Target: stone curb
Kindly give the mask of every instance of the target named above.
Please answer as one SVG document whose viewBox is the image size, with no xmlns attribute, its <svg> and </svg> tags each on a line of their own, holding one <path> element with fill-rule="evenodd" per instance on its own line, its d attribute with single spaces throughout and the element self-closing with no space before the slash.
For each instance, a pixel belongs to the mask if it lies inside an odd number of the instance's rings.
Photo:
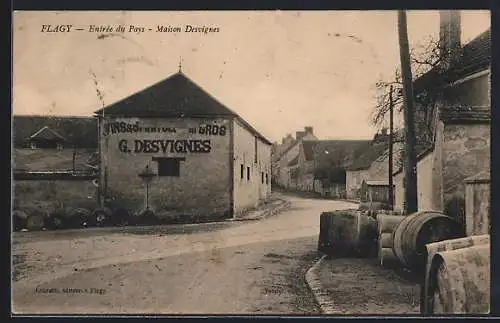
<svg viewBox="0 0 500 323">
<path fill-rule="evenodd" d="M 335 309 L 333 300 L 329 297 L 326 291 L 323 286 L 319 277 L 319 270 L 322 263 L 327 257 L 327 255 L 324 255 L 306 272 L 305 277 L 306 281 L 313 295 L 323 314 L 343 314 Z"/>
<path fill-rule="evenodd" d="M 228 221 L 256 221 L 264 219 L 277 214 L 282 211 L 291 206 L 291 202 L 287 200 L 281 199 L 280 200 L 280 204 L 274 207 L 268 208 L 267 210 L 263 210 L 261 215 L 254 217 L 242 217 L 231 219 L 226 220 Z"/>
</svg>

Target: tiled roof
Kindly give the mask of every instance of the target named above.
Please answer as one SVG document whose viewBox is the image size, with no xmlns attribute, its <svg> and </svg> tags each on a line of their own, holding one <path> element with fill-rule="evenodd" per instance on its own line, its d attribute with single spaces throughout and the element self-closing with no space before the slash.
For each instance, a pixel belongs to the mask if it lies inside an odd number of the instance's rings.
<svg viewBox="0 0 500 323">
<path fill-rule="evenodd" d="M 457 107 L 453 106 L 455 107 L 450 107 L 441 109 L 440 113 L 440 117 L 443 122 L 447 124 L 458 123 L 462 124 L 465 123 L 491 123 L 491 111 L 490 107 L 475 107 L 467 106 Z"/>
<path fill-rule="evenodd" d="M 414 81 L 414 92 L 417 93 L 430 85 L 428 84 L 438 85 L 446 83 L 450 83 L 479 71 L 486 69 L 491 64 L 491 29 L 489 29 L 482 33 L 464 46 L 463 46 L 458 59 L 450 68 L 443 72 L 439 67 L 435 67 Z"/>
<path fill-rule="evenodd" d="M 368 145 L 360 150 L 359 154 L 356 157 L 351 165 L 346 170 L 352 171 L 356 171 L 361 170 L 368 169 L 371 165 L 380 155 L 386 151 L 389 147 L 388 141 L 382 141 L 384 142 L 379 142 Z"/>
<path fill-rule="evenodd" d="M 76 145 L 79 148 L 96 148 L 98 140 L 97 119 L 92 117 L 49 116 L 25 115 L 13 115 L 13 121 L 12 134 L 15 147 L 22 147 L 28 138 L 41 129 L 46 126 Z"/>
<path fill-rule="evenodd" d="M 191 117 L 235 117 L 240 121 L 255 135 L 270 145 L 273 144 L 263 136 L 237 114 L 233 111 L 226 107 L 187 77 L 181 71 L 163 80 L 106 107 L 95 112 L 98 116 L 103 113 L 108 116 L 133 117 L 160 117 L 164 118 Z"/>
<path fill-rule="evenodd" d="M 304 154 L 307 161 L 315 160 L 320 162 L 328 160 L 337 162 L 342 161 L 342 165 L 336 165 L 339 166 L 345 166 L 351 162 L 355 151 L 367 145 L 371 141 L 363 140 L 304 140 L 303 143 Z"/>
</svg>

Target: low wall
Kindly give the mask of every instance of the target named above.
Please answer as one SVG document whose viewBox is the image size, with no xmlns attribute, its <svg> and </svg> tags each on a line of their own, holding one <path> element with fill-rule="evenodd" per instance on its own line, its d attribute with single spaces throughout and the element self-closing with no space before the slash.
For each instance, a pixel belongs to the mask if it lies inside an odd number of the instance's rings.
<svg viewBox="0 0 500 323">
<path fill-rule="evenodd" d="M 19 207 L 34 201 L 45 201 L 58 202 L 63 206 L 91 208 L 96 206 L 97 202 L 97 189 L 93 184 L 91 180 L 15 180 L 13 183 L 13 189 L 14 207 Z"/>
</svg>

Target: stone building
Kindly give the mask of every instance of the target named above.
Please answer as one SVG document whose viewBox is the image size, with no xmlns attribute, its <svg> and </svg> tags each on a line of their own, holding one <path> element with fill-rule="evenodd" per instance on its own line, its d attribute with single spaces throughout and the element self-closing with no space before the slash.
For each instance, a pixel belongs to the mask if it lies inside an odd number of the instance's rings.
<svg viewBox="0 0 500 323">
<path fill-rule="evenodd" d="M 278 158 L 277 165 L 278 177 L 277 175 L 278 185 L 287 189 L 295 189 L 297 185 L 297 180 L 296 180 L 298 165 L 298 158 L 300 151 L 300 143 L 305 140 L 317 140 L 317 138 L 313 132 L 313 127 L 304 127 L 304 131 L 297 131 L 295 139 L 291 143 L 289 140 L 290 136 L 284 139 L 284 143 L 286 144 L 287 148 L 283 150 Z"/>
<path fill-rule="evenodd" d="M 364 140 L 304 140 L 300 145 L 300 151 L 298 159 L 299 168 L 297 178 L 297 189 L 304 191 L 314 191 L 321 194 L 339 198 L 345 196 L 346 172 L 346 167 L 353 162 L 355 156 L 355 152 L 361 148 L 366 146 L 369 142 Z"/>
<path fill-rule="evenodd" d="M 420 149 L 417 168 L 418 210 L 430 209 L 442 211 L 463 221 L 464 211 L 465 178 L 490 169 L 490 151 L 491 107 L 490 97 L 491 53 L 491 30 L 487 30 L 464 46 L 460 45 L 460 18 L 459 11 L 442 11 L 441 16 L 441 43 L 443 47 L 442 52 L 447 53 L 439 67 L 433 69 L 414 81 L 415 97 L 425 96 L 429 98 L 428 103 L 417 105 L 417 119 L 423 120 L 429 131 L 426 135 L 429 139 L 429 145 Z M 396 207 L 402 209 L 404 204 L 404 175 L 400 168 L 395 173 L 396 197 Z"/>
<path fill-rule="evenodd" d="M 180 71 L 175 74 L 147 88 L 95 112 L 101 128 L 100 142 L 101 156 L 101 185 L 103 192 L 134 212 L 148 208 L 158 213 L 170 212 L 197 219 L 215 219 L 235 216 L 247 209 L 252 208 L 268 198 L 271 192 L 271 143 L 253 127 L 233 111 L 223 105 Z M 145 183 L 139 175 L 147 168 L 153 173 L 147 192 Z"/>
</svg>

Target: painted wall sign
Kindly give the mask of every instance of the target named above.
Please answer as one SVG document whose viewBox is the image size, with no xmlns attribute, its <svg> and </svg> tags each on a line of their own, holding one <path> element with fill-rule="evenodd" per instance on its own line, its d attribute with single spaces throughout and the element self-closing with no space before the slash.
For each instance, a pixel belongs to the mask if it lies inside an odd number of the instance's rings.
<svg viewBox="0 0 500 323">
<path fill-rule="evenodd" d="M 217 136 L 225 136 L 226 134 L 226 128 L 224 125 L 218 126 L 220 125 L 200 125 L 198 129 L 198 133 L 201 134 Z"/>
<path fill-rule="evenodd" d="M 138 121 L 134 123 L 120 122 L 112 122 L 104 124 L 104 134 L 106 135 L 110 134 L 131 133 L 139 133 L 143 132 L 148 133 L 176 133 L 176 127 L 141 127 Z"/>
<path fill-rule="evenodd" d="M 174 127 L 146 127 L 140 126 L 139 121 L 133 123 L 123 122 L 109 122 L 104 125 L 104 135 L 114 134 L 129 133 L 177 133 L 178 128 Z M 227 130 L 226 126 L 222 125 L 212 124 L 204 124 L 197 127 L 192 127 L 187 129 L 188 133 L 195 134 L 199 134 L 213 136 L 226 136 Z"/>
<path fill-rule="evenodd" d="M 118 150 L 124 153 L 157 153 L 161 152 L 166 153 L 211 153 L 211 140 L 189 140 L 185 139 L 177 140 L 155 140 L 135 139 L 132 143 L 125 139 L 123 139 L 118 142 Z"/>
</svg>

